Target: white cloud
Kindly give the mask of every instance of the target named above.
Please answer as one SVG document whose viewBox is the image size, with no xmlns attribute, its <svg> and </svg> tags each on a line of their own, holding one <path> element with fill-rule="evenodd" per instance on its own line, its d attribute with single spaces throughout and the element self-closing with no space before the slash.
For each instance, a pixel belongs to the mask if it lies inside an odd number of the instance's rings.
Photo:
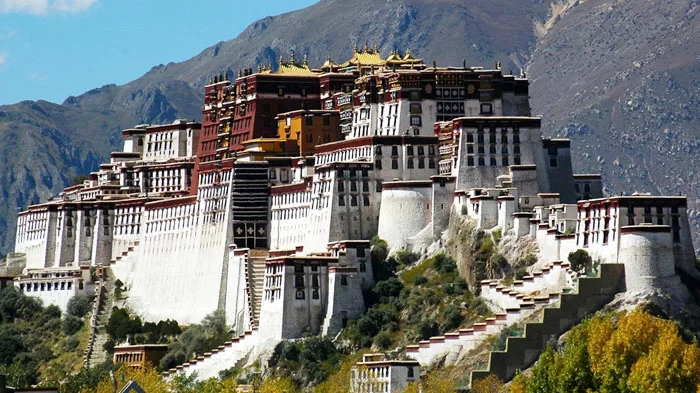
<svg viewBox="0 0 700 393">
<path fill-rule="evenodd" d="M 75 13 L 85 11 L 97 2 L 97 0 L 0 0 L 0 13 L 21 13 L 37 15 L 46 15 L 52 12 Z"/>
<path fill-rule="evenodd" d="M 97 0 L 56 0 L 51 4 L 51 8 L 63 12 L 78 13 L 86 10 L 94 4 L 95 4 Z"/>
<path fill-rule="evenodd" d="M 38 15 L 45 15 L 48 11 L 49 5 L 48 0 L 0 0 L 0 12 L 7 13 L 26 13 Z"/>
</svg>

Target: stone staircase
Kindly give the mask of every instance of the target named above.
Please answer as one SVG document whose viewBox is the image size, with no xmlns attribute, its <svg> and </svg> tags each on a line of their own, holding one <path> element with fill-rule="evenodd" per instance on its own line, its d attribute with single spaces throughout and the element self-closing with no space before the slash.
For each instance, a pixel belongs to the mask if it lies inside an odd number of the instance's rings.
<svg viewBox="0 0 700 393">
<path fill-rule="evenodd" d="M 481 282 L 481 295 L 496 313 L 494 317 L 488 318 L 482 322 L 473 324 L 470 328 L 464 328 L 422 341 L 415 345 L 406 346 L 406 354 L 416 360 L 422 365 L 427 365 L 438 359 L 444 358 L 446 364 L 453 364 L 462 356 L 475 349 L 489 337 L 497 335 L 506 327 L 525 320 L 537 311 L 558 301 L 561 291 L 569 289 L 571 285 L 569 277 L 570 273 L 569 264 L 561 261 L 555 261 L 541 270 L 514 282 L 511 286 L 507 286 L 497 280 L 485 280 Z"/>
<path fill-rule="evenodd" d="M 249 306 L 249 313 L 251 317 L 251 325 L 255 330 L 259 325 L 260 310 L 262 301 L 265 271 L 265 260 L 260 258 L 249 258 L 246 267 L 246 288 L 248 292 Z"/>
<path fill-rule="evenodd" d="M 493 374 L 503 381 L 508 381 L 514 377 L 518 370 L 524 370 L 535 362 L 542 351 L 550 340 L 555 339 L 587 316 L 600 309 L 612 300 L 616 294 L 624 290 L 624 264 L 601 264 L 599 277 L 578 277 L 577 282 L 577 292 L 558 294 L 559 300 L 558 304 L 545 308 L 541 322 L 525 323 L 523 337 L 508 337 L 506 341 L 506 347 L 504 351 L 490 351 L 488 366 L 486 370 L 471 371 L 470 384 L 489 375 Z"/>
<path fill-rule="evenodd" d="M 111 316 L 114 303 L 114 277 L 110 268 L 100 266 L 99 283 L 98 288 L 99 293 L 95 299 L 91 320 L 91 333 L 88 346 L 85 352 L 84 366 L 88 368 L 102 363 L 108 358 L 108 354 L 103 347 L 109 338 L 105 328 Z"/>
<path fill-rule="evenodd" d="M 262 355 L 265 351 L 272 351 L 279 341 L 266 337 L 257 328 L 247 331 L 241 335 L 233 337 L 232 340 L 226 342 L 222 345 L 206 353 L 194 356 L 193 359 L 167 371 L 162 373 L 163 377 L 167 378 L 171 378 L 177 375 L 191 376 L 195 373 L 198 380 L 205 380 L 212 377 L 218 377 L 219 372 L 235 366 L 240 366 L 241 362 L 247 359 L 255 359 Z"/>
</svg>

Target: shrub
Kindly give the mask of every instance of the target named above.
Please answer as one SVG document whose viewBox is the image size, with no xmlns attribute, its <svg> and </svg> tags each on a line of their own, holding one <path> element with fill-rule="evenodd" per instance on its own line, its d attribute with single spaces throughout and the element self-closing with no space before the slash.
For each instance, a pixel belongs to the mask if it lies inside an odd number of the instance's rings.
<svg viewBox="0 0 700 393">
<path fill-rule="evenodd" d="M 419 336 L 420 340 L 425 340 L 430 338 L 439 334 L 439 325 L 434 319 L 430 318 L 426 318 L 421 321 L 417 327 L 417 332 Z"/>
<path fill-rule="evenodd" d="M 427 283 L 428 281 L 428 280 L 425 276 L 421 275 L 414 277 L 413 283 L 416 285 L 422 285 Z"/>
<path fill-rule="evenodd" d="M 568 254 L 568 259 L 569 263 L 572 270 L 578 273 L 583 273 L 592 267 L 592 257 L 588 253 L 588 252 L 582 249 L 579 249 L 575 251 Z"/>
<path fill-rule="evenodd" d="M 434 263 L 433 265 L 437 272 L 442 275 L 451 273 L 456 271 L 457 267 L 456 263 L 453 259 L 448 256 L 444 254 L 437 254 L 435 257 Z"/>
<path fill-rule="evenodd" d="M 391 334 L 386 331 L 381 332 L 375 336 L 374 341 L 374 345 L 379 348 L 383 350 L 385 350 L 389 348 L 392 344 L 392 339 Z"/>
<path fill-rule="evenodd" d="M 394 257 L 397 262 L 399 266 L 408 266 L 412 265 L 419 260 L 420 256 L 419 254 L 410 251 L 404 250 L 400 250 L 396 252 Z"/>
<path fill-rule="evenodd" d="M 78 348 L 79 342 L 78 338 L 74 335 L 72 335 L 67 337 L 65 341 L 63 346 L 63 350 L 66 352 L 71 352 Z"/>
<path fill-rule="evenodd" d="M 84 293 L 79 293 L 72 297 L 69 301 L 67 305 L 67 312 L 68 314 L 79 318 L 83 318 L 91 309 L 92 298 Z"/>
<path fill-rule="evenodd" d="M 443 331 L 451 330 L 459 327 L 462 321 L 461 309 L 458 305 L 451 304 L 446 307 L 444 312 L 444 316 L 445 320 L 442 327 Z"/>
<path fill-rule="evenodd" d="M 74 334 L 78 332 L 82 328 L 83 322 L 80 318 L 74 316 L 69 314 L 67 314 L 64 318 L 61 326 L 62 330 L 65 334 L 69 336 Z"/>
<path fill-rule="evenodd" d="M 403 283 L 396 277 L 389 278 L 391 279 L 383 281 L 377 283 L 373 289 L 373 290 L 380 298 L 381 302 L 386 302 L 387 298 L 399 296 L 404 287 Z"/>
</svg>

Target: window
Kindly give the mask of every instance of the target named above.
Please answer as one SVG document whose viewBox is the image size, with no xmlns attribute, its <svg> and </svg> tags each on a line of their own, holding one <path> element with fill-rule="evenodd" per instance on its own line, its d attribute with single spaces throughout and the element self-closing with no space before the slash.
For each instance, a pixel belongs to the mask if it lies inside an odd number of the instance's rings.
<svg viewBox="0 0 700 393">
<path fill-rule="evenodd" d="M 353 178 L 357 176 L 357 173 L 355 169 L 351 169 L 349 173 L 349 175 L 352 179 Z"/>
<path fill-rule="evenodd" d="M 396 146 L 392 146 L 391 151 L 392 156 L 398 156 L 398 147 Z"/>
<path fill-rule="evenodd" d="M 411 169 L 414 168 L 414 163 L 412 158 L 409 158 L 407 161 L 407 168 Z"/>
<path fill-rule="evenodd" d="M 474 141 L 473 134 L 470 132 L 468 132 L 467 135 L 467 143 L 473 143 Z"/>
<path fill-rule="evenodd" d="M 377 180 L 375 186 L 375 191 L 378 192 L 382 192 L 382 180 Z"/>
<path fill-rule="evenodd" d="M 467 165 L 470 166 L 474 166 L 474 157 L 472 156 L 468 156 L 467 159 Z"/>
<path fill-rule="evenodd" d="M 508 142 L 507 134 L 503 133 L 501 135 L 501 143 L 505 144 L 509 143 Z"/>
<path fill-rule="evenodd" d="M 434 155 L 435 153 L 435 146 L 430 145 L 428 151 L 429 151 L 429 155 Z"/>
<path fill-rule="evenodd" d="M 488 103 L 483 103 L 480 105 L 481 113 L 482 114 L 492 114 L 492 104 Z"/>
<path fill-rule="evenodd" d="M 369 192 L 369 182 L 365 180 L 365 181 L 362 182 L 363 186 L 362 187 L 362 191 L 365 192 Z"/>
<path fill-rule="evenodd" d="M 382 160 L 380 159 L 376 159 L 375 163 L 375 167 L 377 170 L 381 170 L 382 168 Z"/>
<path fill-rule="evenodd" d="M 303 290 L 297 290 L 295 296 L 296 300 L 304 300 L 305 298 L 305 291 Z"/>
<path fill-rule="evenodd" d="M 355 181 L 350 181 L 350 183 L 351 189 L 350 187 L 351 192 L 357 192 L 357 182 Z"/>
<path fill-rule="evenodd" d="M 277 93 L 279 97 L 283 97 L 284 95 L 284 88 L 278 86 L 278 91 Z"/>
<path fill-rule="evenodd" d="M 366 206 L 370 206 L 370 201 L 368 196 L 363 196 L 363 205 Z"/>
<path fill-rule="evenodd" d="M 297 274 L 296 276 L 295 274 L 295 288 L 304 288 L 304 276 L 302 275 Z"/>
<path fill-rule="evenodd" d="M 348 284 L 347 280 L 347 276 L 345 275 L 341 275 L 340 280 L 342 286 L 347 286 Z"/>
<path fill-rule="evenodd" d="M 425 158 L 422 157 L 418 158 L 418 168 L 421 169 L 425 168 L 425 164 L 424 159 Z"/>
<path fill-rule="evenodd" d="M 496 137 L 496 133 L 492 131 L 492 132 L 489 133 L 489 142 L 493 144 L 496 143 L 497 139 Z"/>
<path fill-rule="evenodd" d="M 474 153 L 474 149 L 473 145 L 467 145 L 467 152 L 468 154 L 472 154 Z"/>
<path fill-rule="evenodd" d="M 479 156 L 478 161 L 478 165 L 481 166 L 485 166 L 485 158 L 483 156 Z"/>
<path fill-rule="evenodd" d="M 521 165 L 521 161 L 520 156 L 515 156 L 514 159 L 514 165 Z"/>
<path fill-rule="evenodd" d="M 345 195 L 341 194 L 339 194 L 338 201 L 338 205 L 341 206 L 346 206 L 345 197 Z"/>
<path fill-rule="evenodd" d="M 393 160 L 392 158 L 392 169 L 398 169 L 398 160 L 394 158 Z"/>
<path fill-rule="evenodd" d="M 484 143 L 484 134 L 482 133 L 478 133 L 477 136 L 477 143 L 482 144 Z"/>
<path fill-rule="evenodd" d="M 276 179 L 276 170 L 274 169 L 270 169 L 269 172 L 269 179 L 274 180 Z"/>
<path fill-rule="evenodd" d="M 351 197 L 351 206 L 356 206 L 358 205 L 357 196 L 353 195 Z"/>
<path fill-rule="evenodd" d="M 436 165 L 435 162 L 436 161 L 432 159 L 428 159 L 429 168 L 431 169 L 435 169 Z"/>
<path fill-rule="evenodd" d="M 343 192 L 345 191 L 344 182 L 345 181 L 339 181 L 338 184 L 338 190 L 339 192 Z"/>
<path fill-rule="evenodd" d="M 319 290 L 317 289 L 313 289 L 312 294 L 312 299 L 316 300 L 319 299 L 320 295 L 319 297 Z"/>
<path fill-rule="evenodd" d="M 491 156 L 490 159 L 490 166 L 495 166 L 497 165 L 496 161 L 497 162 L 496 158 L 493 156 Z"/>
<path fill-rule="evenodd" d="M 407 146 L 407 155 L 412 155 L 410 156 L 414 155 L 414 150 L 413 146 L 409 146 L 411 145 Z"/>
<path fill-rule="evenodd" d="M 318 288 L 319 286 L 319 281 L 318 277 L 320 277 L 316 274 L 314 275 L 312 275 L 312 287 L 314 288 Z"/>
<path fill-rule="evenodd" d="M 503 157 L 502 160 L 502 166 L 508 166 L 509 164 L 509 162 L 508 157 Z"/>
<path fill-rule="evenodd" d="M 361 172 L 361 176 L 364 178 L 370 177 L 368 175 L 368 170 L 366 169 L 362 169 Z"/>
<path fill-rule="evenodd" d="M 311 126 L 309 125 L 313 125 L 313 117 L 311 116 L 305 116 L 305 124 Z"/>
<path fill-rule="evenodd" d="M 312 132 L 307 132 L 306 135 L 306 142 L 309 143 L 313 143 L 313 136 Z"/>
<path fill-rule="evenodd" d="M 422 125 L 421 116 L 411 116 L 410 121 L 410 125 L 419 127 Z"/>
<path fill-rule="evenodd" d="M 376 146 L 375 147 L 375 155 L 380 156 L 382 155 L 382 146 L 378 145 Z"/>
<path fill-rule="evenodd" d="M 323 116 L 323 125 L 326 126 L 330 126 L 330 116 Z"/>
<path fill-rule="evenodd" d="M 504 154 L 508 154 L 508 147 L 506 146 L 502 146 L 501 153 Z"/>
</svg>

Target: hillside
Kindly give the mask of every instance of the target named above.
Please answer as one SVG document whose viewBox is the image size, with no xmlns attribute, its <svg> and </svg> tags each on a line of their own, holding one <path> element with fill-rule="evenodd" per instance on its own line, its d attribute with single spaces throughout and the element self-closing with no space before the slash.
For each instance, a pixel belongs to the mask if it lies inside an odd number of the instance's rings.
<svg viewBox="0 0 700 393">
<path fill-rule="evenodd" d="M 460 64 L 465 57 L 469 63 L 490 65 L 500 59 L 505 70 L 517 71 L 528 64 L 534 113 L 545 116 L 546 133 L 574 138 L 576 169 L 603 172 L 608 192 L 639 191 L 689 195 L 695 219 L 695 239 L 700 238 L 700 218 L 697 211 L 699 172 L 690 166 L 700 147 L 690 131 L 700 123 L 698 68 L 698 23 L 692 23 L 698 11 L 697 0 L 630 2 L 603 0 L 570 1 L 571 6 L 548 0 L 370 0 L 325 0 L 305 9 L 255 21 L 236 38 L 218 43 L 185 62 L 156 66 L 140 78 L 121 86 L 107 85 L 68 99 L 61 105 L 38 101 L 0 107 L 1 160 L 6 163 L 0 186 L 5 203 L 0 209 L 0 255 L 12 250 L 16 212 L 30 204 L 56 194 L 76 174 L 87 173 L 107 158 L 108 151 L 120 147 L 119 130 L 136 124 L 169 122 L 179 117 L 199 119 L 203 85 L 212 74 L 227 71 L 232 77 L 238 69 L 252 67 L 260 63 L 277 63 L 281 55 L 308 54 L 310 65 L 320 64 L 329 56 L 340 62 L 348 57 L 355 43 L 378 45 L 382 52 L 410 47 L 418 56 L 444 64 Z M 223 30 L 213 36 L 224 38 L 230 35 Z"/>
</svg>

